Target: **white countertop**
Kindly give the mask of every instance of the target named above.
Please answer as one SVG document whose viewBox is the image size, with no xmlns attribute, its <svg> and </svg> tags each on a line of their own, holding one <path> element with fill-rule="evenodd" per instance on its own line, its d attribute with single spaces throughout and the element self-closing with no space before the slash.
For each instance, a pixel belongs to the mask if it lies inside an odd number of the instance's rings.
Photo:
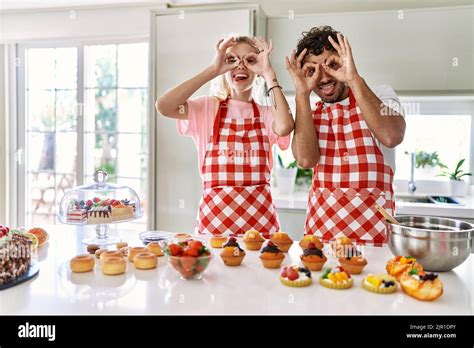
<svg viewBox="0 0 474 348">
<path fill-rule="evenodd" d="M 15 287 L 0 291 L 0 315 L 13 314 L 176 314 L 389 314 L 465 315 L 474 313 L 473 269 L 474 263 L 472 255 L 461 265 L 453 271 L 439 274 L 444 286 L 444 294 L 434 302 L 420 302 L 406 295 L 399 288 L 395 294 L 381 295 L 368 292 L 361 287 L 361 279 L 369 273 L 385 273 L 385 263 L 392 256 L 388 248 L 365 247 L 363 251 L 368 262 L 363 274 L 354 276 L 354 286 L 347 290 L 333 290 L 320 286 L 318 279 L 322 272 L 313 272 L 313 284 L 305 288 L 293 288 L 282 285 L 278 278 L 279 270 L 264 269 L 258 257 L 259 252 L 249 251 L 240 267 L 226 267 L 219 256 L 220 249 L 213 249 L 214 257 L 202 280 L 182 280 L 176 272 L 167 266 L 164 257 L 160 257 L 157 270 L 137 271 L 129 262 L 127 273 L 119 276 L 103 276 L 99 270 L 84 274 L 71 274 L 67 265 L 70 258 L 85 251 L 85 246 L 80 243 L 83 233 L 71 226 L 58 226 L 50 229 L 50 244 L 40 249 L 37 256 L 40 262 L 40 274 L 34 279 Z M 299 264 L 300 247 L 295 242 L 282 265 Z M 132 246 L 140 245 L 137 232 L 123 231 L 119 235 Z M 337 265 L 330 258 L 326 266 Z"/>
<path fill-rule="evenodd" d="M 432 216 L 449 217 L 469 219 L 474 219 L 474 195 L 470 195 L 463 197 L 453 197 L 461 203 L 460 205 L 444 204 L 413 203 L 396 200 L 396 215 L 419 215 Z M 279 194 L 277 189 L 273 189 L 272 192 L 273 197 L 276 208 L 281 209 L 307 210 L 308 191 L 296 191 L 291 194 Z M 425 196 L 428 194 L 417 194 L 413 196 Z M 402 196 L 407 197 L 406 192 Z"/>
</svg>

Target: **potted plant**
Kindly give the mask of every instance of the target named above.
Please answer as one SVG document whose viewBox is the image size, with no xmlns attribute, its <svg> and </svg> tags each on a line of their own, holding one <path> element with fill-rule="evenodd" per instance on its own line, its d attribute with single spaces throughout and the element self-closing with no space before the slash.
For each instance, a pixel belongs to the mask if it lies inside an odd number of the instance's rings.
<svg viewBox="0 0 474 348">
<path fill-rule="evenodd" d="M 436 172 L 437 172 L 436 168 L 439 167 L 443 168 L 444 164 L 441 161 L 437 152 L 437 151 L 432 152 L 422 151 L 417 151 L 415 161 L 415 168 L 419 170 L 419 175 L 417 175 L 419 179 L 423 179 L 432 180 L 435 175 L 436 177 Z M 404 154 L 409 154 L 406 150 Z"/>
<path fill-rule="evenodd" d="M 278 162 L 279 164 L 276 171 L 276 178 L 278 190 L 279 194 L 292 194 L 294 191 L 296 179 L 297 172 L 296 161 L 292 162 L 287 166 L 284 165 L 282 159 L 280 155 L 278 155 Z M 295 165 L 292 164 L 295 163 Z"/>
<path fill-rule="evenodd" d="M 465 160 L 466 159 L 461 159 L 457 164 L 453 172 L 449 172 L 447 166 L 441 165 L 443 169 L 441 173 L 436 176 L 442 176 L 450 178 L 450 194 L 453 196 L 464 196 L 466 191 L 467 185 L 461 178 L 465 176 L 470 176 L 473 174 L 468 172 L 464 172 L 461 168 Z"/>
</svg>

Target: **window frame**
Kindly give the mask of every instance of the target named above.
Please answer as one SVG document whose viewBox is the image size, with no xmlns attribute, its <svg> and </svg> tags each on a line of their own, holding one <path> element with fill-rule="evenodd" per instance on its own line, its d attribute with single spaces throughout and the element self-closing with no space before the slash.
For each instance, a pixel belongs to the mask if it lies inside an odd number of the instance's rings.
<svg viewBox="0 0 474 348">
<path fill-rule="evenodd" d="M 14 175 L 15 180 L 11 189 L 9 200 L 12 204 L 10 211 L 10 221 L 19 226 L 25 226 L 27 222 L 28 203 L 27 198 L 27 181 L 29 173 L 27 173 L 27 144 L 26 140 L 27 134 L 26 95 L 26 53 L 28 49 L 41 48 L 64 48 L 68 47 L 77 49 L 77 94 L 76 98 L 78 107 L 82 104 L 82 113 L 84 113 L 84 105 L 86 89 L 84 83 L 84 54 L 85 46 L 100 45 L 114 45 L 140 43 L 146 43 L 150 51 L 149 37 L 138 36 L 128 38 L 86 39 L 74 40 L 41 40 L 16 44 L 14 48 L 14 56 L 12 61 L 16 67 L 15 80 L 16 84 L 15 93 L 12 97 L 12 103 L 17 108 L 9 115 L 9 121 L 16 136 L 12 136 L 8 140 L 14 155 L 10 157 L 10 173 Z M 85 166 L 85 138 L 87 134 L 85 130 L 85 116 L 78 114 L 76 131 L 77 137 L 77 157 L 76 180 L 77 185 L 84 185 L 84 180 L 88 174 L 84 172 Z M 144 133 L 149 142 L 151 138 L 151 132 L 148 126 Z M 145 154 L 149 167 L 151 152 Z M 149 109 L 147 104 L 146 111 L 147 124 L 149 119 Z M 152 196 L 147 197 L 149 205 L 153 205 Z M 146 225 L 150 226 L 150 220 L 148 216 Z M 143 87 L 149 92 L 149 80 L 148 85 Z M 149 179 L 146 185 L 150 186 Z M 148 71 L 148 79 L 150 75 Z"/>
</svg>

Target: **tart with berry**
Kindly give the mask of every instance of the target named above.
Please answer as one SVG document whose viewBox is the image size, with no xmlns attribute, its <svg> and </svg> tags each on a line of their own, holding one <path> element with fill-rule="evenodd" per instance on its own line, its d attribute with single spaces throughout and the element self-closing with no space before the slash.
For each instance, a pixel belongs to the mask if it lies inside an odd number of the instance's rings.
<svg viewBox="0 0 474 348">
<path fill-rule="evenodd" d="M 404 292 L 418 300 L 425 301 L 432 301 L 440 297 L 443 293 L 443 285 L 437 274 L 433 273 L 428 273 L 422 270 L 416 268 L 412 268 L 411 270 L 402 274 L 399 280 L 401 287 Z"/>
<path fill-rule="evenodd" d="M 418 263 L 414 257 L 408 256 L 396 256 L 387 262 L 386 266 L 386 270 L 388 274 L 394 276 L 398 281 L 403 274 L 412 270 L 412 269 L 416 269 L 419 271 L 423 271 L 423 266 Z"/>
<path fill-rule="evenodd" d="M 249 230 L 244 234 L 243 239 L 246 249 L 257 251 L 255 250 L 260 250 L 262 246 L 265 239 L 262 236 L 259 231 L 253 230 Z"/>
<path fill-rule="evenodd" d="M 320 278 L 320 284 L 328 288 L 340 290 L 343 289 L 347 289 L 353 286 L 353 280 L 349 272 L 347 272 L 342 266 L 338 266 L 332 269 L 329 268 L 325 270 L 323 274 Z"/>
<path fill-rule="evenodd" d="M 308 235 L 304 235 L 303 239 L 299 242 L 299 245 L 303 250 L 308 249 L 309 244 L 312 243 L 319 249 L 323 249 L 325 247 L 324 246 L 320 239 L 316 236 L 307 234 Z"/>
<path fill-rule="evenodd" d="M 284 253 L 271 241 L 269 241 L 267 245 L 261 250 L 260 259 L 262 263 L 265 268 L 271 268 L 269 269 L 279 268 L 285 257 Z"/>
<path fill-rule="evenodd" d="M 397 289 L 397 282 L 395 277 L 386 274 L 382 274 L 376 275 L 370 274 L 362 280 L 362 287 L 368 291 L 381 294 L 387 294 L 395 292 Z"/>
<path fill-rule="evenodd" d="M 271 238 L 271 240 L 274 244 L 278 246 L 279 249 L 283 252 L 288 252 L 288 251 L 293 243 L 293 241 L 289 235 L 287 233 L 283 232 L 276 232 Z"/>
<path fill-rule="evenodd" d="M 239 245 L 235 237 L 231 237 L 226 244 L 223 245 L 223 250 L 220 255 L 225 265 L 230 266 L 239 266 L 242 262 L 245 256 L 245 252 Z"/>
<path fill-rule="evenodd" d="M 300 258 L 304 266 L 308 268 L 311 271 L 320 271 L 324 265 L 326 263 L 327 259 L 322 250 L 316 246 L 313 242 L 310 242 L 307 247 L 304 251 Z"/>
<path fill-rule="evenodd" d="M 311 273 L 309 269 L 304 267 L 291 266 L 281 268 L 280 279 L 281 283 L 287 286 L 294 287 L 304 287 L 310 285 L 312 282 Z"/>
<path fill-rule="evenodd" d="M 367 264 L 367 260 L 363 256 L 361 252 L 357 250 L 355 246 L 351 245 L 353 246 L 344 248 L 344 257 L 340 257 L 339 260 L 340 265 L 351 274 L 361 274 L 363 270 Z"/>
</svg>

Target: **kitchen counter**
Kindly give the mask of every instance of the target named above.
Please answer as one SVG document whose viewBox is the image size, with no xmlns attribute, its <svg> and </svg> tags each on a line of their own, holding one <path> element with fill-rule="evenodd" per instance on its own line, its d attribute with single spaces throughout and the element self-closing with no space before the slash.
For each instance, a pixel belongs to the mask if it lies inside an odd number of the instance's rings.
<svg viewBox="0 0 474 348">
<path fill-rule="evenodd" d="M 331 290 L 320 285 L 318 279 L 322 272 L 313 272 L 313 284 L 305 288 L 293 288 L 282 285 L 278 279 L 279 270 L 264 269 L 258 257 L 259 252 L 249 251 L 242 265 L 238 267 L 226 267 L 219 256 L 220 249 L 213 249 L 215 256 L 202 280 L 182 280 L 176 272 L 167 266 L 164 257 L 160 257 L 157 270 L 137 271 L 129 262 L 127 273 L 119 276 L 105 276 L 98 270 L 84 274 L 72 274 L 68 268 L 68 260 L 77 254 L 85 252 L 85 246 L 80 243 L 84 235 L 80 228 L 65 226 L 56 226 L 48 229 L 50 236 L 49 244 L 39 250 L 37 257 L 40 262 L 40 272 L 37 277 L 16 287 L 0 291 L 0 315 L 49 314 L 247 314 L 385 314 L 393 315 L 412 314 L 443 315 L 465 315 L 474 313 L 473 268 L 473 255 L 453 271 L 439 274 L 444 285 L 444 294 L 434 302 L 420 302 L 406 295 L 399 289 L 394 294 L 384 295 L 373 294 L 363 289 L 360 284 L 363 277 L 369 273 L 385 273 L 385 263 L 392 256 L 388 248 L 366 247 L 362 250 L 369 263 L 363 274 L 354 276 L 354 286 L 347 290 Z M 301 252 L 298 244 L 294 243 L 283 265 L 298 263 Z M 132 246 L 141 245 L 136 231 L 120 231 L 120 235 Z M 325 266 L 336 265 L 330 258 Z"/>
</svg>

